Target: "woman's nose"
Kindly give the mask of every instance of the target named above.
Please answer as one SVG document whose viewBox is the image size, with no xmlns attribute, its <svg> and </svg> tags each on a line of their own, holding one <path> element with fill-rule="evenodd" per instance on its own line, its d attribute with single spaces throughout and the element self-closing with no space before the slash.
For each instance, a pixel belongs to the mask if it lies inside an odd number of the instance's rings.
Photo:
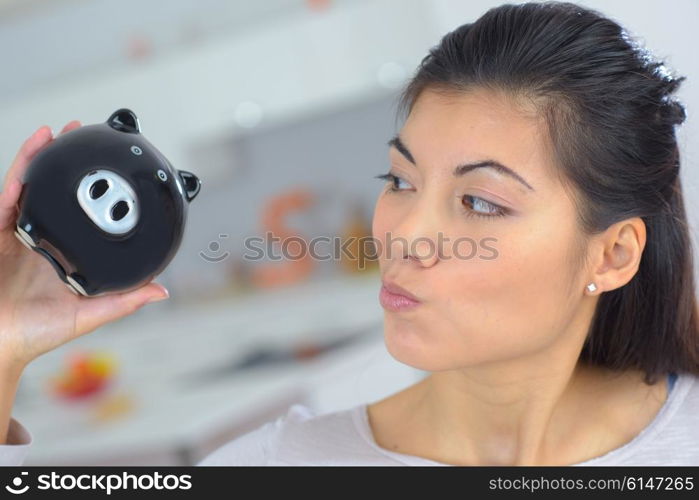
<svg viewBox="0 0 699 500">
<path fill-rule="evenodd" d="M 445 224 L 439 215 L 433 210 L 428 210 L 416 206 L 407 217 L 402 220 L 400 225 L 395 228 L 389 239 L 392 258 L 397 258 L 412 261 L 426 267 L 432 266 L 445 257 L 448 240 L 444 233 Z"/>
</svg>

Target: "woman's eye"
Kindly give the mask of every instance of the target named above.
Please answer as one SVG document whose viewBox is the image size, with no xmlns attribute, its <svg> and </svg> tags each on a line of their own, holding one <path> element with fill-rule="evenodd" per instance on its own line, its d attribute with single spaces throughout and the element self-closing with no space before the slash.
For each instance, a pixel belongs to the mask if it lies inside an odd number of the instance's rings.
<svg viewBox="0 0 699 500">
<path fill-rule="evenodd" d="M 499 217 L 507 215 L 507 210 L 504 208 L 489 202 L 479 197 L 470 195 L 464 195 L 462 198 L 462 204 L 466 207 L 465 212 L 467 216 L 474 216 L 490 218 L 491 217 Z"/>
<path fill-rule="evenodd" d="M 505 208 L 490 202 L 482 198 L 471 195 L 462 195 L 461 200 L 465 215 L 469 217 L 474 216 L 487 218 L 500 217 L 508 215 L 509 211 Z M 389 192 L 396 192 L 403 191 L 412 187 L 409 183 L 402 178 L 389 172 L 390 173 L 386 173 L 374 177 L 391 183 L 388 189 Z M 403 182 L 403 188 L 401 185 Z"/>
<path fill-rule="evenodd" d="M 395 175 L 391 173 L 387 173 L 385 174 L 377 175 L 376 178 L 386 181 L 390 181 L 392 183 L 389 187 L 389 191 L 394 192 L 398 191 L 402 191 L 407 188 L 412 187 L 409 183 L 400 177 Z M 403 182 L 404 186 L 405 187 L 401 188 L 400 183 Z"/>
</svg>

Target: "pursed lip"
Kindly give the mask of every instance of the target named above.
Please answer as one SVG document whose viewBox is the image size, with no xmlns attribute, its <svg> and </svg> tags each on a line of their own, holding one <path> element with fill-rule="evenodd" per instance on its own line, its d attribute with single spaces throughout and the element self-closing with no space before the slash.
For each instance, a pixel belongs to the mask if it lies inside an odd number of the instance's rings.
<svg viewBox="0 0 699 500">
<path fill-rule="evenodd" d="M 382 283 L 384 287 L 391 293 L 404 296 L 412 300 L 417 302 L 421 302 L 421 300 L 413 294 L 404 288 L 392 282 L 383 279 Z"/>
</svg>

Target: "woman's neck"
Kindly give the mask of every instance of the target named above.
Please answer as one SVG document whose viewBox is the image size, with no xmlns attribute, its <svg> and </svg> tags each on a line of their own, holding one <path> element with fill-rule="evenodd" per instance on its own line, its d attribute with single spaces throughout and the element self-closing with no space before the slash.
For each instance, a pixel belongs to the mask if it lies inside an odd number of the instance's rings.
<svg viewBox="0 0 699 500">
<path fill-rule="evenodd" d="M 644 384 L 641 372 L 632 371 L 617 373 L 605 369 L 577 364 L 570 373 L 549 371 L 546 376 L 526 376 L 500 371 L 453 370 L 433 373 L 420 382 L 390 397 L 369 406 L 370 422 L 375 439 L 380 446 L 393 451 L 458 465 L 567 465 L 585 461 L 606 453 L 627 443 L 653 420 L 667 398 L 667 385 L 664 379 L 651 386 Z"/>
</svg>

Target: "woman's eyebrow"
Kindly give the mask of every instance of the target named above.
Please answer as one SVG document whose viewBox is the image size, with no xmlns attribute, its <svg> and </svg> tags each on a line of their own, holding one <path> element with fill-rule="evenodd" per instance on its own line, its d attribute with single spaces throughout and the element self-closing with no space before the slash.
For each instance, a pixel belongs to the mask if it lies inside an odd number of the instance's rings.
<svg viewBox="0 0 699 500">
<path fill-rule="evenodd" d="M 490 168 L 501 174 L 507 175 L 521 183 L 532 191 L 536 190 L 523 178 L 513 170 L 499 162 L 491 159 L 486 159 L 457 166 L 453 171 L 453 175 L 458 177 L 478 168 Z M 388 141 L 388 147 L 394 147 L 411 163 L 415 165 L 416 163 L 413 156 L 398 135 Z"/>
</svg>

